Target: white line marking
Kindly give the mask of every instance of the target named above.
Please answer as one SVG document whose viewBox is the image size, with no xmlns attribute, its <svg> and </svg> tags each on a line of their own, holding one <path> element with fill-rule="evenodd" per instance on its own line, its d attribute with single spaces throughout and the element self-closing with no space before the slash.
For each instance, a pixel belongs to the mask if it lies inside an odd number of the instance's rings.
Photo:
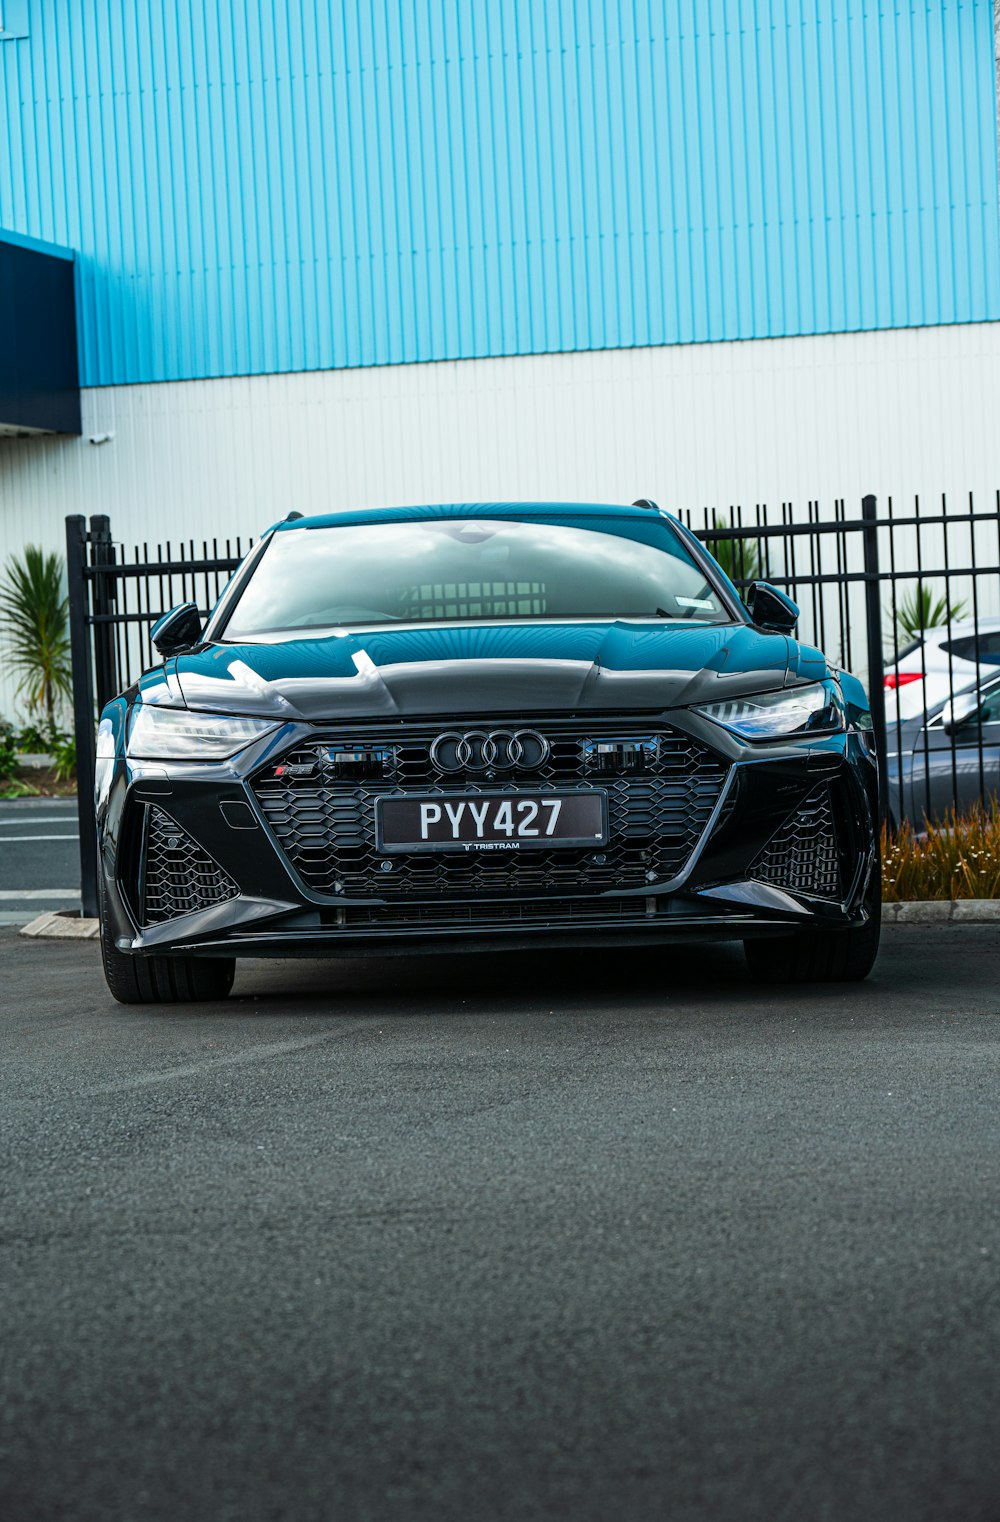
<svg viewBox="0 0 1000 1522">
<path fill-rule="evenodd" d="M 44 815 L 16 818 L 12 817 L 0 818 L 0 827 L 17 824 L 31 826 L 41 823 L 59 822 L 64 823 L 75 823 L 78 816 L 74 813 L 65 815 Z"/>
<path fill-rule="evenodd" d="M 73 890 L 66 888 L 54 888 L 52 889 L 22 890 L 18 891 L 10 890 L 0 890 L 0 901 L 13 901 L 18 902 L 31 900 L 68 899 L 79 899 L 81 895 L 80 890 Z"/>
<path fill-rule="evenodd" d="M 48 840 L 79 840 L 79 833 L 72 834 L 47 834 L 5 837 L 0 837 L 0 844 Z"/>
</svg>

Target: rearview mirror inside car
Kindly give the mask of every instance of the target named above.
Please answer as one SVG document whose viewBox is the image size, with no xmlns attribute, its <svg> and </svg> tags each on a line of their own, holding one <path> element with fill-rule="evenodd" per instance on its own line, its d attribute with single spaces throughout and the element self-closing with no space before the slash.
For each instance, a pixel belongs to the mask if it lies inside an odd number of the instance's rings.
<svg viewBox="0 0 1000 1522">
<path fill-rule="evenodd" d="M 744 595 L 744 602 L 754 624 L 759 628 L 775 632 L 790 633 L 795 629 L 799 616 L 800 609 L 787 595 L 769 583 L 761 581 L 752 583 Z"/>
<path fill-rule="evenodd" d="M 153 625 L 150 635 L 152 644 L 159 654 L 165 657 L 190 648 L 200 641 L 202 633 L 201 617 L 196 605 L 190 601 L 176 606 L 163 615 Z"/>
</svg>

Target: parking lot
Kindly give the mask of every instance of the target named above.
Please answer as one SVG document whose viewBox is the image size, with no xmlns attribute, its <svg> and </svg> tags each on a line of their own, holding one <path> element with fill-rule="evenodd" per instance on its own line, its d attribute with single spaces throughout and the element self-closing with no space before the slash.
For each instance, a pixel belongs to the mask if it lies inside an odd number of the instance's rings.
<svg viewBox="0 0 1000 1522">
<path fill-rule="evenodd" d="M 76 798 L 63 797 L 0 801 L 0 924 L 23 924 L 46 910 L 80 909 L 80 887 L 79 831 Z"/>
<path fill-rule="evenodd" d="M 243 967 L 225 1006 L 124 1010 L 107 999 L 93 943 L 30 942 L 0 929 L 3 988 L 3 1205 L 0 1511 L 14 1519 L 499 1518 L 997 1518 L 996 1371 L 1000 1349 L 998 942 L 993 927 L 892 928 L 868 985 L 774 993 L 749 983 L 735 949 Z"/>
</svg>

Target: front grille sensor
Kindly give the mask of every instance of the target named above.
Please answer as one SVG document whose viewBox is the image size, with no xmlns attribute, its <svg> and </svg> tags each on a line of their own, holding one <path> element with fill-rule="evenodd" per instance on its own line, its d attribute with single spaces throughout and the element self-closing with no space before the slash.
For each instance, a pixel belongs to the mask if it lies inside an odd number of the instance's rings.
<svg viewBox="0 0 1000 1522">
<path fill-rule="evenodd" d="M 824 785 L 807 796 L 771 839 L 756 860 L 748 877 L 791 892 L 829 899 L 839 899 L 842 895 L 842 877 L 833 811 L 829 787 Z"/>
<path fill-rule="evenodd" d="M 343 738 L 332 732 L 302 744 L 258 773 L 250 782 L 262 811 L 289 861 L 310 890 L 323 895 L 387 899 L 590 893 L 636 888 L 677 875 L 687 863 L 714 809 L 728 774 L 728 764 L 708 747 L 675 729 L 609 715 L 597 720 L 531 719 L 552 745 L 545 763 L 510 780 L 518 789 L 542 792 L 597 787 L 608 790 L 610 843 L 597 849 L 538 849 L 516 853 L 417 853 L 380 857 L 374 838 L 374 798 L 410 791 L 440 796 L 494 789 L 504 781 L 442 774 L 430 761 L 430 746 L 442 725 L 410 725 L 392 732 L 379 730 L 363 736 L 367 754 L 378 754 L 382 776 L 345 777 L 333 759 Z M 655 739 L 655 745 L 644 747 L 643 765 L 608 774 L 594 751 L 594 741 L 608 737 L 617 742 Z"/>
<path fill-rule="evenodd" d="M 162 809 L 152 806 L 147 809 L 142 901 L 142 923 L 146 926 L 164 922 L 238 896 L 238 885 L 209 854 Z"/>
</svg>

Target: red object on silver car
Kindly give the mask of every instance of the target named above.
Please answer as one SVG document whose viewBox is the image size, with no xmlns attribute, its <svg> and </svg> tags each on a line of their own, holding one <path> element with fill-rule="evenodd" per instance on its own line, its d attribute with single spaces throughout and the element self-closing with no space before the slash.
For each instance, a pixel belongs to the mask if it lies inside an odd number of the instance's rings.
<svg viewBox="0 0 1000 1522">
<path fill-rule="evenodd" d="M 913 682 L 923 679 L 924 675 L 923 671 L 901 671 L 885 674 L 884 679 L 884 686 L 889 689 L 894 690 Z"/>
</svg>

